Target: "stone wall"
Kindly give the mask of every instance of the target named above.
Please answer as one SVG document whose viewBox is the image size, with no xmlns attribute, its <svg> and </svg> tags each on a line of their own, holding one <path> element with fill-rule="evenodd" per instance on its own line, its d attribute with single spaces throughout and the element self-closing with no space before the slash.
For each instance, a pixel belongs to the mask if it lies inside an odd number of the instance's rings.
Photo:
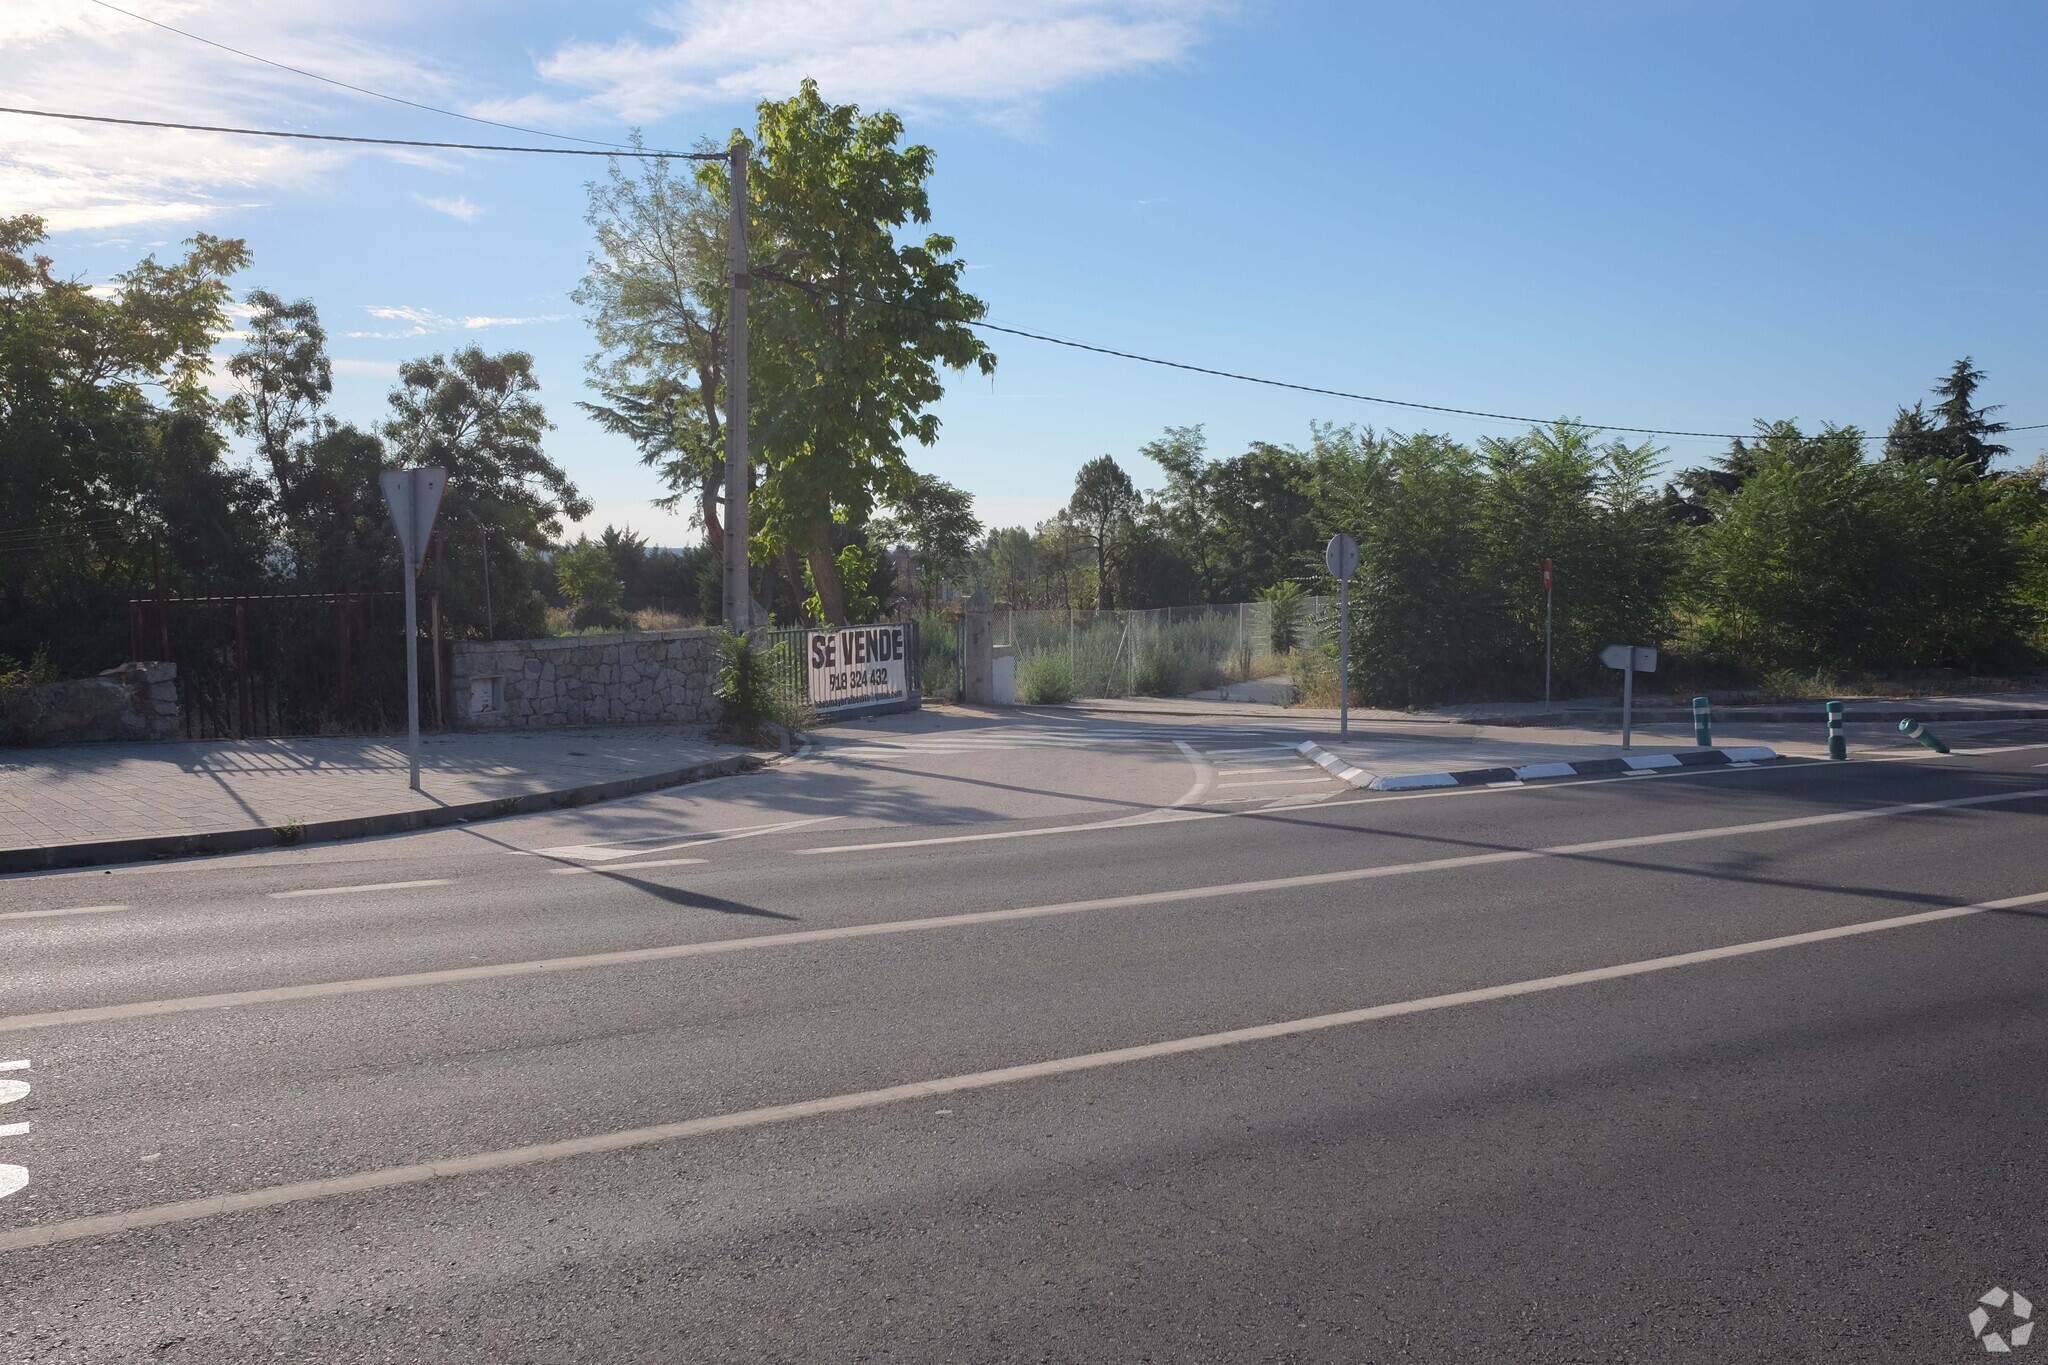
<svg viewBox="0 0 2048 1365">
<path fill-rule="evenodd" d="M 99 741 L 172 739 L 178 735 L 176 668 L 171 662 L 127 663 L 92 678 L 50 683 L 0 692 L 0 745 L 33 745 Z"/>
<path fill-rule="evenodd" d="M 677 723 L 710 724 L 719 720 L 721 707 L 714 695 L 719 630 L 711 628 L 690 629 L 514 641 L 461 641 L 453 643 L 450 694 L 452 727 L 463 729 L 521 729 L 576 725 Z"/>
</svg>

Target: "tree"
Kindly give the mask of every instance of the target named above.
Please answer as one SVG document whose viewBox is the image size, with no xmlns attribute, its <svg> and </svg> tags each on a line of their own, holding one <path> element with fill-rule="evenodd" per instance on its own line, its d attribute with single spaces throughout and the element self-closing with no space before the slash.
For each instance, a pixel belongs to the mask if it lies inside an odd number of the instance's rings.
<svg viewBox="0 0 2048 1365">
<path fill-rule="evenodd" d="M 927 187 L 935 157 L 928 146 L 901 147 L 902 122 L 894 113 L 862 114 L 855 105 L 828 105 L 808 79 L 795 97 L 758 106 L 758 165 L 752 181 L 757 266 L 751 347 L 756 403 L 753 440 L 767 471 L 759 490 L 758 547 L 772 556 L 788 548 L 804 558 L 829 621 L 848 619 L 831 527 L 864 525 L 879 501 L 910 495 L 914 477 L 902 450 L 906 440 L 928 445 L 937 438 L 939 419 L 928 408 L 942 396 L 941 368 L 994 373 L 995 357 L 967 325 L 984 314 L 986 305 L 959 286 L 964 267 L 951 237 L 933 233 L 906 244 L 899 232 L 931 221 Z M 707 185 L 723 186 L 726 172 L 714 163 L 700 173 Z"/>
<path fill-rule="evenodd" d="M 198 233 L 171 265 L 148 257 L 104 288 L 58 277 L 51 258 L 35 249 L 47 236 L 42 218 L 24 215 L 0 218 L 0 604 L 0 654 L 27 659 L 45 645 L 65 671 L 105 667 L 125 644 L 125 632 L 113 623 L 112 602 L 160 574 L 171 589 L 220 585 L 261 568 L 261 490 L 224 464 L 218 405 L 205 388 L 213 345 L 227 329 L 228 278 L 249 261 L 244 243 Z"/>
<path fill-rule="evenodd" d="M 562 594 L 580 607 L 604 609 L 615 608 L 621 599 L 623 588 L 613 555 L 607 545 L 584 535 L 555 554 L 553 561 L 557 586 Z"/>
<path fill-rule="evenodd" d="M 226 365 L 240 391 L 226 411 L 238 430 L 254 435 L 258 451 L 269 466 L 280 507 L 288 526 L 304 508 L 294 457 L 301 443 L 314 432 L 321 410 L 332 391 L 332 370 L 325 348 L 326 336 L 313 301 L 304 298 L 288 305 L 275 294 L 262 289 L 251 291 L 246 300 L 253 311 L 243 349 Z"/>
<path fill-rule="evenodd" d="M 599 350 L 587 363 L 588 374 L 603 401 L 579 404 L 606 428 L 633 441 L 643 463 L 656 469 L 672 491 L 655 504 L 672 509 L 687 505 L 693 524 L 702 525 L 714 554 L 724 554 L 720 496 L 724 478 L 724 364 L 727 341 L 727 197 L 723 181 L 678 172 L 667 157 L 637 160 L 637 179 L 612 161 L 606 181 L 589 185 L 588 221 L 596 238 L 584 279 L 571 296 L 586 309 Z"/>
<path fill-rule="evenodd" d="M 1886 460 L 1911 462 L 1940 457 L 1944 452 L 1944 442 L 1939 426 L 1927 416 L 1922 402 L 1916 402 L 1911 409 L 1900 406 L 1886 438 L 1883 454 Z"/>
<path fill-rule="evenodd" d="M 1981 408 L 1973 406 L 1975 392 L 1986 376 L 1984 372 L 1974 369 L 1969 356 L 1954 363 L 1948 376 L 1933 391 L 1942 400 L 1934 410 L 1941 420 L 1939 434 L 1944 456 L 1962 461 L 1980 477 L 1988 474 L 1992 463 L 1999 457 L 2009 453 L 2009 447 L 1992 442 L 1989 438 L 2007 430 L 2007 424 L 1990 420 L 1990 414 L 1998 410 L 1997 405 Z"/>
<path fill-rule="evenodd" d="M 441 466 L 449 472 L 435 545 L 446 603 L 469 629 L 483 620 L 483 556 L 487 554 L 496 616 L 536 629 L 540 602 L 534 592 L 529 557 L 547 551 L 561 534 L 563 519 L 581 520 L 592 506 L 542 448 L 543 435 L 552 428 L 539 401 L 530 356 L 518 350 L 490 356 L 472 345 L 453 354 L 406 362 L 389 400 L 393 414 L 383 429 L 393 454 L 403 464 Z M 488 541 L 471 554 L 463 526 L 479 531 Z M 462 546 L 451 562 L 448 552 L 451 540 Z"/>
<path fill-rule="evenodd" d="M 1131 478 L 1107 453 L 1081 466 L 1065 516 L 1093 554 L 1096 572 L 1096 609 L 1107 610 L 1111 599 L 1110 567 L 1141 505 Z"/>
<path fill-rule="evenodd" d="M 972 495 L 934 476 L 915 472 L 907 487 L 892 496 L 890 514 L 870 524 L 870 538 L 883 545 L 906 542 L 919 575 L 921 595 L 927 608 L 933 603 L 940 580 L 962 573 L 975 539 L 983 529 L 973 510 Z"/>
</svg>

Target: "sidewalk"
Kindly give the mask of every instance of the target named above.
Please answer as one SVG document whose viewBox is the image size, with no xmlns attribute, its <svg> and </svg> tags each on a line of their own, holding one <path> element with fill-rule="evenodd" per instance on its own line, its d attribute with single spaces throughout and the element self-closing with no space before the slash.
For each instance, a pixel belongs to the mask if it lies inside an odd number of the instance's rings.
<svg viewBox="0 0 2048 1365">
<path fill-rule="evenodd" d="M 642 726 L 498 734 L 425 735 L 421 744 L 422 791 L 410 791 L 404 737 L 351 737 L 88 745 L 0 751 L 0 872 L 205 852 L 387 832 L 603 799 L 759 766 L 770 755 L 711 742 L 700 727 Z"/>
</svg>

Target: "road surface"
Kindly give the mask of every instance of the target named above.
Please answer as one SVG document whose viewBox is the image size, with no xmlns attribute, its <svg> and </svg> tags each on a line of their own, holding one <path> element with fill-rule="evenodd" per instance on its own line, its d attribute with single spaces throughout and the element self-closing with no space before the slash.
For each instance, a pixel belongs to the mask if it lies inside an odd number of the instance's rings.
<svg viewBox="0 0 2048 1365">
<path fill-rule="evenodd" d="M 2048 727 L 1997 726 L 1954 757 L 1769 767 L 1384 798 L 1340 789 L 1278 759 L 1286 734 L 1018 722 L 969 736 L 912 720 L 844 732 L 785 768 L 615 805 L 324 848 L 0 881 L 0 1064 L 0 1160 L 27 1181 L 0 1202 L 0 1361 L 1531 1361 L 1964 1360 L 1985 1354 L 1966 1315 L 1994 1285 L 2048 1304 L 2048 951 Z M 1985 1330 L 2023 1327 L 2008 1297 Z"/>
</svg>

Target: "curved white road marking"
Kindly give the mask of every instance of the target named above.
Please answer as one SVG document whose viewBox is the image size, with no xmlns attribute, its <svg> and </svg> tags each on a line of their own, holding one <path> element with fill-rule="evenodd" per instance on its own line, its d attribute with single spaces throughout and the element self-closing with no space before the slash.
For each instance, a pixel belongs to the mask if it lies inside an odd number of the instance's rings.
<svg viewBox="0 0 2048 1365">
<path fill-rule="evenodd" d="M 2048 797 L 2048 788 L 1891 805 L 1735 825 L 1715 826 L 1530 849 L 1515 849 L 1231 883 L 1203 885 L 1078 901 L 711 940 L 638 949 L 204 995 L 0 1017 L 0 1032 L 312 999 L 662 961 L 806 944 L 934 931 L 1350 883 L 1422 873 L 1659 846 Z M 1201 819 L 1200 812 L 1161 812 L 1162 819 Z"/>
<path fill-rule="evenodd" d="M 24 1166 L 0 1163 L 0 1199 L 4 1199 L 23 1188 L 29 1183 L 30 1173 Z M 21 1081 L 0 1079 L 0 1105 L 10 1104 L 26 1097 L 31 1091 L 31 1084 Z M 0 1125 L 0 1137 L 24 1136 L 30 1132 L 31 1124 L 26 1122 Z M 26 1058 L 0 1062 L 0 1071 L 30 1070 L 30 1063 Z"/>
<path fill-rule="evenodd" d="M 1185 793 L 1172 804 L 1177 808 L 1197 804 L 1209 789 L 1213 779 L 1212 767 L 1197 750 L 1183 740 L 1172 741 L 1181 754 L 1195 768 L 1195 782 Z"/>
<path fill-rule="evenodd" d="M 1958 906 L 1379 1005 L 681 1121 L 325 1179 L 276 1186 L 0 1232 L 0 1253 L 317 1200 L 645 1147 L 719 1133 L 743 1131 L 833 1114 L 860 1111 L 1128 1064 L 1298 1036 L 1390 1019 L 1589 985 L 1936 922 L 2048 901 L 2048 891 L 1971 905 Z"/>
</svg>

